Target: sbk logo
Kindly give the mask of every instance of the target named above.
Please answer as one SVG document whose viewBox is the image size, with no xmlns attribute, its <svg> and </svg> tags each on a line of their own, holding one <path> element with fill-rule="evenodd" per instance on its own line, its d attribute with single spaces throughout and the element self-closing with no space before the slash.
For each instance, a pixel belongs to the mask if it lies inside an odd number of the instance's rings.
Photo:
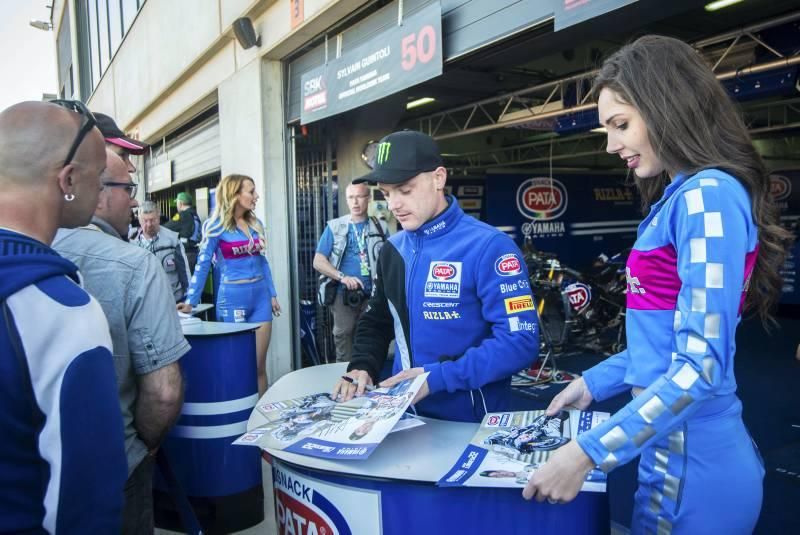
<svg viewBox="0 0 800 535">
<path fill-rule="evenodd" d="M 495 270 L 498 275 L 505 276 L 515 276 L 522 273 L 522 265 L 520 260 L 516 254 L 511 253 L 502 256 L 495 261 Z"/>
<path fill-rule="evenodd" d="M 432 277 L 437 280 L 448 280 L 453 279 L 456 275 L 457 271 L 454 265 L 446 263 L 436 264 L 432 267 Z"/>
</svg>

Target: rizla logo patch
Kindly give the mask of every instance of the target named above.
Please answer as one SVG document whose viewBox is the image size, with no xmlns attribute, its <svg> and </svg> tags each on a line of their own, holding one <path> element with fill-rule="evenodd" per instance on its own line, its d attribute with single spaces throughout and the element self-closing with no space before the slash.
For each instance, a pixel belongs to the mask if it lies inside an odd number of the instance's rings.
<svg viewBox="0 0 800 535">
<path fill-rule="evenodd" d="M 376 160 L 378 165 L 382 165 L 388 161 L 390 153 L 391 146 L 391 142 L 383 142 L 379 144 L 378 149 L 377 156 Z"/>
</svg>

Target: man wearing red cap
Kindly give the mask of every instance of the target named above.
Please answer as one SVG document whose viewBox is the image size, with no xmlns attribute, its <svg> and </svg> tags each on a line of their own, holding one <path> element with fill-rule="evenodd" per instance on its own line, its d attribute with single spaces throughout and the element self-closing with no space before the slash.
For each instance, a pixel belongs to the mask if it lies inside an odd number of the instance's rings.
<svg viewBox="0 0 800 535">
<path fill-rule="evenodd" d="M 150 145 L 126 136 L 110 116 L 100 113 L 92 113 L 97 121 L 96 125 L 102 134 L 106 142 L 106 146 L 122 158 L 126 165 L 130 174 L 136 172 L 136 168 L 132 163 L 130 159 L 130 155 L 142 155 Z"/>
</svg>

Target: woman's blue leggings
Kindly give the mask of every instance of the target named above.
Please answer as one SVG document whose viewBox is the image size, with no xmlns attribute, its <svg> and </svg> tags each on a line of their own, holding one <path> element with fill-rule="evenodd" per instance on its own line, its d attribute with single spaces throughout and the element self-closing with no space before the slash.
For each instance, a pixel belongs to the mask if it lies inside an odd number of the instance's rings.
<svg viewBox="0 0 800 535">
<path fill-rule="evenodd" d="M 643 452 L 640 459 L 638 479 L 631 530 L 632 534 L 721 534 L 732 535 L 753 533 L 758 518 L 762 501 L 764 469 L 759 453 L 742 420 L 742 403 L 736 396 L 732 394 L 708 401 L 680 427 Z"/>
</svg>

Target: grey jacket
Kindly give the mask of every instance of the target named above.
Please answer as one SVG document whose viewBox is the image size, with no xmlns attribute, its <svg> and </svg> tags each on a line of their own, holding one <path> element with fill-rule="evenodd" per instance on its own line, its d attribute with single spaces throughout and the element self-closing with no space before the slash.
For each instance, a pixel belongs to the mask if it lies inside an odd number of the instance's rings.
<svg viewBox="0 0 800 535">
<path fill-rule="evenodd" d="M 388 226 L 384 220 L 380 220 L 372 216 L 368 218 L 369 224 L 366 247 L 369 260 L 371 277 L 374 285 L 377 274 L 376 270 L 380 249 L 389 236 Z M 328 221 L 327 225 L 331 230 L 333 237 L 333 246 L 331 254 L 327 260 L 338 270 L 347 245 L 347 235 L 351 219 L 349 214 Z M 325 299 L 326 287 L 333 282 L 339 283 L 322 274 L 319 278 L 318 299 L 320 303 L 324 303 Z"/>
<path fill-rule="evenodd" d="M 143 231 L 139 228 L 131 243 L 151 252 L 158 258 L 168 277 L 174 298 L 176 303 L 184 301 L 191 276 L 185 251 L 177 232 L 173 231 L 161 226 L 158 233 L 152 241 L 146 241 Z"/>
<path fill-rule="evenodd" d="M 132 244 L 124 242 L 106 222 L 95 218 L 89 227 L 74 229 L 59 229 L 52 246 L 55 250 L 78 266 L 85 288 L 100 304 L 107 318 L 112 339 L 114 363 L 117 376 L 120 404 L 125 426 L 125 443 L 129 475 L 147 454 L 147 446 L 138 438 L 134 425 L 134 412 L 137 395 L 137 376 L 148 374 L 174 362 L 191 349 L 183 335 L 166 275 L 155 256 Z"/>
</svg>

